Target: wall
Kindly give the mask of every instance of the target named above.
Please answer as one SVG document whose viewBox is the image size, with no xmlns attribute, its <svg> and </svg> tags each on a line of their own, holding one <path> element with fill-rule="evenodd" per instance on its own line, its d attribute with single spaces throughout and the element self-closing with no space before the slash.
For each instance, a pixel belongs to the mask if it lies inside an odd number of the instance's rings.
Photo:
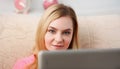
<svg viewBox="0 0 120 69">
<path fill-rule="evenodd" d="M 81 16 L 86 15 L 97 15 L 112 14 L 120 14 L 120 0 L 73 0 L 75 1 L 71 0 L 57 0 L 60 2 L 58 3 L 63 3 L 69 5 L 74 8 L 78 16 L 79 15 L 83 15 Z M 14 4 L 13 0 L 0 0 L 0 14 L 3 13 L 14 13 L 15 11 Z M 44 10 L 42 5 L 43 1 L 44 0 L 30 0 L 32 1 L 31 4 L 31 14 L 38 14 L 43 12 Z"/>
</svg>

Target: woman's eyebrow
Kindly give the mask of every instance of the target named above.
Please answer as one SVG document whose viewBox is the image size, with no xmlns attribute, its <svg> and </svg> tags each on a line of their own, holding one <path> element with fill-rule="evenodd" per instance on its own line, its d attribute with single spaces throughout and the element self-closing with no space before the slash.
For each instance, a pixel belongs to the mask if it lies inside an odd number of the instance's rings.
<svg viewBox="0 0 120 69">
<path fill-rule="evenodd" d="M 72 31 L 72 29 L 64 29 L 66 30 L 62 30 L 65 31 Z"/>
<path fill-rule="evenodd" d="M 55 27 L 49 26 L 48 28 L 54 29 L 57 30 Z"/>
<path fill-rule="evenodd" d="M 73 29 L 70 28 L 62 30 L 63 31 L 73 31 L 71 30 Z M 57 28 L 51 26 L 47 27 L 52 29 L 59 30 Z"/>
</svg>

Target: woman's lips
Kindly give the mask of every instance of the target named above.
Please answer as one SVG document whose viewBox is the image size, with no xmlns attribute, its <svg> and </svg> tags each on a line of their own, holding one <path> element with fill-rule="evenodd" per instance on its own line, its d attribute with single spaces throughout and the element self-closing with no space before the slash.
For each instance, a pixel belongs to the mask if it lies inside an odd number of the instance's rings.
<svg viewBox="0 0 120 69">
<path fill-rule="evenodd" d="M 62 45 L 52 45 L 55 47 L 65 47 Z"/>
</svg>

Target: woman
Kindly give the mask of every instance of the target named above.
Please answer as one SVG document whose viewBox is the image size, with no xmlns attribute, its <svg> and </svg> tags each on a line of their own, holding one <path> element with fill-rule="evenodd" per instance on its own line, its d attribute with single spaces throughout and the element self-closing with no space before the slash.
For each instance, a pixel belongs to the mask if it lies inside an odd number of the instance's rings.
<svg viewBox="0 0 120 69">
<path fill-rule="evenodd" d="M 34 46 L 33 55 L 30 56 L 19 60 L 17 62 L 14 66 L 13 69 L 37 69 L 38 66 L 37 63 L 38 65 L 37 61 L 38 63 L 37 55 L 40 50 L 50 50 L 48 51 L 55 50 L 61 50 L 74 49 L 78 49 L 78 26 L 77 19 L 76 15 L 74 11 L 71 7 L 66 6 L 62 4 L 56 4 L 51 6 L 47 9 L 46 10 L 42 16 L 37 29 L 36 38 L 36 45 Z"/>
</svg>

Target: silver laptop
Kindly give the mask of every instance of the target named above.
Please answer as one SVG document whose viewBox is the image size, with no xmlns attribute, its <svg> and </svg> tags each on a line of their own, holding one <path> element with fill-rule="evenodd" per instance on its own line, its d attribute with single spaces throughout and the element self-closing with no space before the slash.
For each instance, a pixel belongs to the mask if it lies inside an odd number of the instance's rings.
<svg viewBox="0 0 120 69">
<path fill-rule="evenodd" d="M 69 50 L 53 51 L 40 51 L 38 55 L 38 68 L 41 69 L 120 69 L 120 49 L 80 49 L 78 50 Z"/>
</svg>

